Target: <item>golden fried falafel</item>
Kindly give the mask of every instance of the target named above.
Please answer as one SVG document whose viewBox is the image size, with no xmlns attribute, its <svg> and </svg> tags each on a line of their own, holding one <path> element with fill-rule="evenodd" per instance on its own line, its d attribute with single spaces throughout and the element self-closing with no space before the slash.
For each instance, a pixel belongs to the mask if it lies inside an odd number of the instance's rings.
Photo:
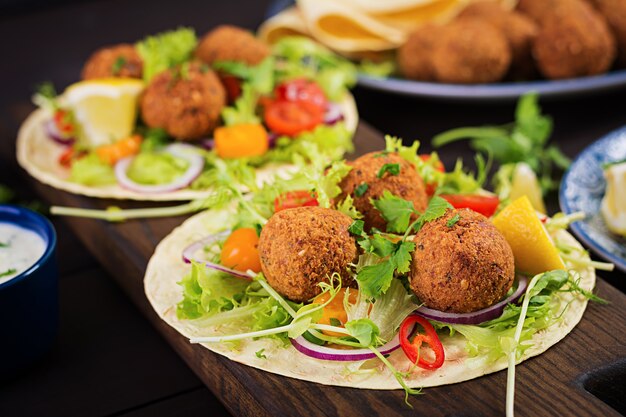
<svg viewBox="0 0 626 417">
<path fill-rule="evenodd" d="M 257 65 L 270 54 L 270 50 L 267 44 L 256 38 L 253 34 L 246 30 L 234 26 L 222 25 L 207 33 L 200 41 L 194 53 L 195 57 L 210 65 L 216 61 L 235 61 L 242 62 L 249 65 Z"/>
<path fill-rule="evenodd" d="M 574 15 L 587 9 L 588 5 L 582 0 L 519 0 L 515 10 L 527 16 L 536 22 L 539 26 L 543 26 L 547 20 L 549 20 L 555 17 L 562 18 L 572 14 Z"/>
<path fill-rule="evenodd" d="M 84 65 L 81 74 L 82 80 L 112 77 L 142 78 L 143 63 L 141 58 L 133 45 L 129 44 L 121 44 L 100 48 L 93 53 Z"/>
<path fill-rule="evenodd" d="M 169 135 L 181 140 L 191 140 L 200 138 L 209 134 L 217 126 L 222 109 L 225 105 L 226 93 L 216 74 L 205 66 L 196 62 L 178 68 L 164 71 L 153 78 L 142 96 L 140 105 L 142 118 L 149 127 L 165 129 Z"/>
<path fill-rule="evenodd" d="M 540 71 L 545 78 L 558 79 L 594 75 L 606 72 L 611 66 L 616 55 L 616 48 L 615 41 L 604 18 L 587 4 L 581 2 L 576 11 L 565 14 L 555 14 L 544 20 L 533 45 L 533 53 Z"/>
<path fill-rule="evenodd" d="M 337 272 L 342 278 L 342 286 L 352 285 L 352 279 L 347 266 L 357 258 L 357 245 L 347 228 L 353 223 L 351 218 L 335 210 L 314 206 L 288 209 L 276 212 L 262 229 L 258 245 L 262 270 L 268 282 L 277 292 L 293 301 L 304 302 L 321 293 L 320 282 L 328 282 L 331 275 Z"/>
<path fill-rule="evenodd" d="M 503 33 L 508 42 L 512 55 L 509 78 L 518 79 L 531 78 L 534 74 L 536 70 L 531 52 L 532 43 L 537 34 L 539 29 L 536 23 L 526 16 L 518 12 L 505 10 L 499 3 L 491 1 L 480 1 L 469 5 L 458 15 L 457 19 L 470 18 L 480 19 L 495 27 Z"/>
<path fill-rule="evenodd" d="M 441 26 L 430 24 L 426 24 L 411 33 L 405 43 L 398 49 L 397 56 L 397 60 L 400 71 L 407 78 L 425 81 L 436 81 L 436 77 L 434 67 L 432 63 L 432 51 L 440 36 L 443 30 Z"/>
<path fill-rule="evenodd" d="M 371 152 L 347 163 L 353 167 L 339 185 L 342 191 L 335 201 L 341 202 L 348 194 L 354 199 L 354 207 L 364 215 L 363 220 L 367 231 L 375 228 L 383 231 L 386 230 L 386 222 L 379 212 L 371 203 L 369 199 L 379 199 L 385 190 L 396 196 L 412 202 L 416 210 L 422 211 L 427 207 L 428 201 L 424 182 L 415 168 L 412 164 L 396 154 L 384 152 Z M 389 170 L 381 171 L 385 165 L 400 167 L 397 176 Z"/>
<path fill-rule="evenodd" d="M 626 1 L 622 0 L 591 0 L 591 2 L 594 6 L 605 18 L 613 34 L 616 41 L 618 52 L 618 62 L 621 67 L 626 67 Z"/>
<path fill-rule="evenodd" d="M 416 245 L 409 279 L 411 288 L 421 302 L 430 308 L 448 312 L 465 313 L 479 310 L 494 304 L 504 297 L 513 284 L 515 274 L 513 253 L 507 241 L 486 217 L 468 209 L 450 210 L 440 218 L 425 224 L 413 239 Z M 458 221 L 452 221 L 458 214 Z"/>
<path fill-rule="evenodd" d="M 457 20 L 447 25 L 434 49 L 432 58 L 437 80 L 442 82 L 471 84 L 476 83 L 489 83 L 501 80 L 508 71 L 511 61 L 511 50 L 505 37 L 500 31 L 478 19 L 471 19 L 467 18 Z"/>
</svg>

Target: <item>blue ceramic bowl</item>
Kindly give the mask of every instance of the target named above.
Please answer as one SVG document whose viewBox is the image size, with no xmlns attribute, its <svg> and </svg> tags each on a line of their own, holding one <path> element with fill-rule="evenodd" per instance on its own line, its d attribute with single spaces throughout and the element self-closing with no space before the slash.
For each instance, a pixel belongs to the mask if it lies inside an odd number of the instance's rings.
<svg viewBox="0 0 626 417">
<path fill-rule="evenodd" d="M 16 375 L 18 372 L 48 351 L 55 339 L 58 328 L 58 273 L 56 259 L 56 233 L 51 223 L 44 217 L 26 208 L 10 205 L 0 205 L 0 222 L 12 224 L 35 232 L 44 240 L 46 247 L 44 254 L 30 267 L 18 275 L 0 284 L 0 379 L 4 380 Z"/>
</svg>

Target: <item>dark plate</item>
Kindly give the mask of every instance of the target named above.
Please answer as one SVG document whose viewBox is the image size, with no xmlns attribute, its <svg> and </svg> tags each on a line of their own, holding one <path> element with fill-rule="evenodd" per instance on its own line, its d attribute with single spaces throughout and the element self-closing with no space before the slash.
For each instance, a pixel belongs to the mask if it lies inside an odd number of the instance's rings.
<svg viewBox="0 0 626 417">
<path fill-rule="evenodd" d="M 559 195 L 561 210 L 567 214 L 582 211 L 587 215 L 586 220 L 575 222 L 571 225 L 572 231 L 582 242 L 599 256 L 615 264 L 618 268 L 626 273 L 626 239 L 609 232 L 600 213 L 600 203 L 605 191 L 606 183 L 603 175 L 602 164 L 626 159 L 626 126 L 608 134 L 586 148 L 574 161 L 562 179 Z"/>
<path fill-rule="evenodd" d="M 514 100 L 525 93 L 531 91 L 535 91 L 543 97 L 549 97 L 556 98 L 578 96 L 621 88 L 626 88 L 626 70 L 618 70 L 601 75 L 562 80 L 542 80 L 523 82 L 509 82 L 471 85 L 424 82 L 395 78 L 378 78 L 361 74 L 358 81 L 359 85 L 366 88 L 417 97 L 432 98 L 463 101 L 485 101 Z"/>
</svg>

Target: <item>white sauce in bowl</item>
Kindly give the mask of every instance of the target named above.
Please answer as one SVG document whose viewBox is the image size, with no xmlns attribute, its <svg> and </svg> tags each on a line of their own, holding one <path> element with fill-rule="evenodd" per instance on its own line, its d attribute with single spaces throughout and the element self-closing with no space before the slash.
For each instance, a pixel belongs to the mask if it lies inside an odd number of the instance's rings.
<svg viewBox="0 0 626 417">
<path fill-rule="evenodd" d="M 43 238 L 34 231 L 20 227 L 12 223 L 0 222 L 0 285 L 25 271 L 39 260 L 46 250 L 46 244 Z"/>
</svg>

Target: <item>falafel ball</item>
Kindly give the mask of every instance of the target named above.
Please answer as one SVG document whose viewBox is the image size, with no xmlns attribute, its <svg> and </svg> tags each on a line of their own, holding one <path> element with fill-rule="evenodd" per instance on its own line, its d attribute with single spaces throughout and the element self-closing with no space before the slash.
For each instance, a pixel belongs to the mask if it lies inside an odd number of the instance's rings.
<svg viewBox="0 0 626 417">
<path fill-rule="evenodd" d="M 200 138 L 212 132 L 218 123 L 221 111 L 225 105 L 226 93 L 216 74 L 211 70 L 197 63 L 191 63 L 185 69 L 181 67 L 164 71 L 153 78 L 141 98 L 141 114 L 144 121 L 150 128 L 163 128 L 170 135 L 177 139 L 184 140 L 191 140 Z"/>
<path fill-rule="evenodd" d="M 270 50 L 267 44 L 256 38 L 253 34 L 248 31 L 235 26 L 225 25 L 221 25 L 206 34 L 200 41 L 194 53 L 195 57 L 210 65 L 217 61 L 235 61 L 242 62 L 249 65 L 257 65 L 270 54 Z"/>
<path fill-rule="evenodd" d="M 534 39 L 537 35 L 539 29 L 536 23 L 528 17 L 518 12 L 505 10 L 499 3 L 491 1 L 480 1 L 469 5 L 459 14 L 458 18 L 474 18 L 481 19 L 495 27 L 503 33 L 507 40 L 512 54 L 511 65 L 509 73 L 509 77 L 513 79 L 519 79 L 530 78 L 535 74 L 536 70 L 531 51 L 532 44 Z"/>
<path fill-rule="evenodd" d="M 545 22 L 555 17 L 566 17 L 567 15 L 579 13 L 581 10 L 585 10 L 588 5 L 582 0 L 519 0 L 515 10 L 524 14 L 533 20 L 541 26 L 545 25 Z"/>
<path fill-rule="evenodd" d="M 468 209 L 450 210 L 443 216 L 424 225 L 414 238 L 415 247 L 409 280 L 411 288 L 416 295 L 427 307 L 445 312 L 464 313 L 472 312 L 491 306 L 504 297 L 513 284 L 515 274 L 513 253 L 505 238 L 486 217 Z M 458 221 L 449 227 L 448 223 L 458 214 Z"/>
<path fill-rule="evenodd" d="M 406 77 L 411 79 L 427 81 L 436 81 L 436 77 L 434 67 L 432 63 L 432 52 L 442 32 L 442 27 L 432 24 L 426 24 L 411 33 L 406 41 L 399 49 L 397 55 L 397 60 L 401 73 Z"/>
<path fill-rule="evenodd" d="M 143 66 L 142 60 L 134 46 L 130 44 L 121 44 L 100 48 L 93 53 L 84 65 L 81 74 L 83 80 L 102 78 L 115 77 L 142 78 Z"/>
<path fill-rule="evenodd" d="M 268 282 L 277 292 L 293 301 L 304 302 L 320 294 L 321 290 L 318 284 L 322 282 L 328 282 L 331 275 L 337 272 L 342 278 L 342 285 L 347 287 L 353 283 L 347 265 L 357 258 L 357 245 L 347 228 L 353 223 L 351 218 L 335 210 L 313 206 L 282 210 L 272 216 L 262 230 L 258 245 L 262 270 Z"/>
<path fill-rule="evenodd" d="M 582 3 L 580 11 L 560 15 L 556 14 L 545 20 L 542 27 L 533 44 L 533 53 L 539 69 L 543 76 L 550 79 L 561 79 L 600 74 L 609 70 L 616 56 L 616 49 L 615 40 L 604 18 L 587 4 Z"/>
<path fill-rule="evenodd" d="M 591 2 L 594 6 L 605 18 L 613 34 L 617 44 L 618 54 L 618 62 L 621 67 L 626 67 L 626 2 L 622 0 L 591 0 Z"/>
<path fill-rule="evenodd" d="M 337 198 L 338 203 L 348 195 L 352 196 L 354 206 L 363 216 L 366 231 L 374 228 L 384 231 L 387 226 L 386 222 L 379 212 L 371 203 L 369 199 L 378 199 L 382 197 L 384 191 L 388 190 L 392 194 L 409 201 L 412 201 L 415 209 L 421 212 L 428 206 L 428 198 L 423 180 L 413 165 L 395 153 L 379 152 L 373 152 L 364 155 L 348 163 L 352 168 L 339 185 L 342 192 Z M 396 176 L 389 170 L 381 171 L 385 165 L 391 166 L 398 165 L 400 169 Z"/>
<path fill-rule="evenodd" d="M 504 77 L 508 70 L 511 62 L 511 51 L 508 43 L 503 33 L 491 25 L 485 23 L 479 19 L 458 19 L 447 25 L 433 51 L 432 61 L 434 66 L 437 80 L 442 82 L 471 84 L 478 83 L 487 83 L 499 81 Z"/>
</svg>

